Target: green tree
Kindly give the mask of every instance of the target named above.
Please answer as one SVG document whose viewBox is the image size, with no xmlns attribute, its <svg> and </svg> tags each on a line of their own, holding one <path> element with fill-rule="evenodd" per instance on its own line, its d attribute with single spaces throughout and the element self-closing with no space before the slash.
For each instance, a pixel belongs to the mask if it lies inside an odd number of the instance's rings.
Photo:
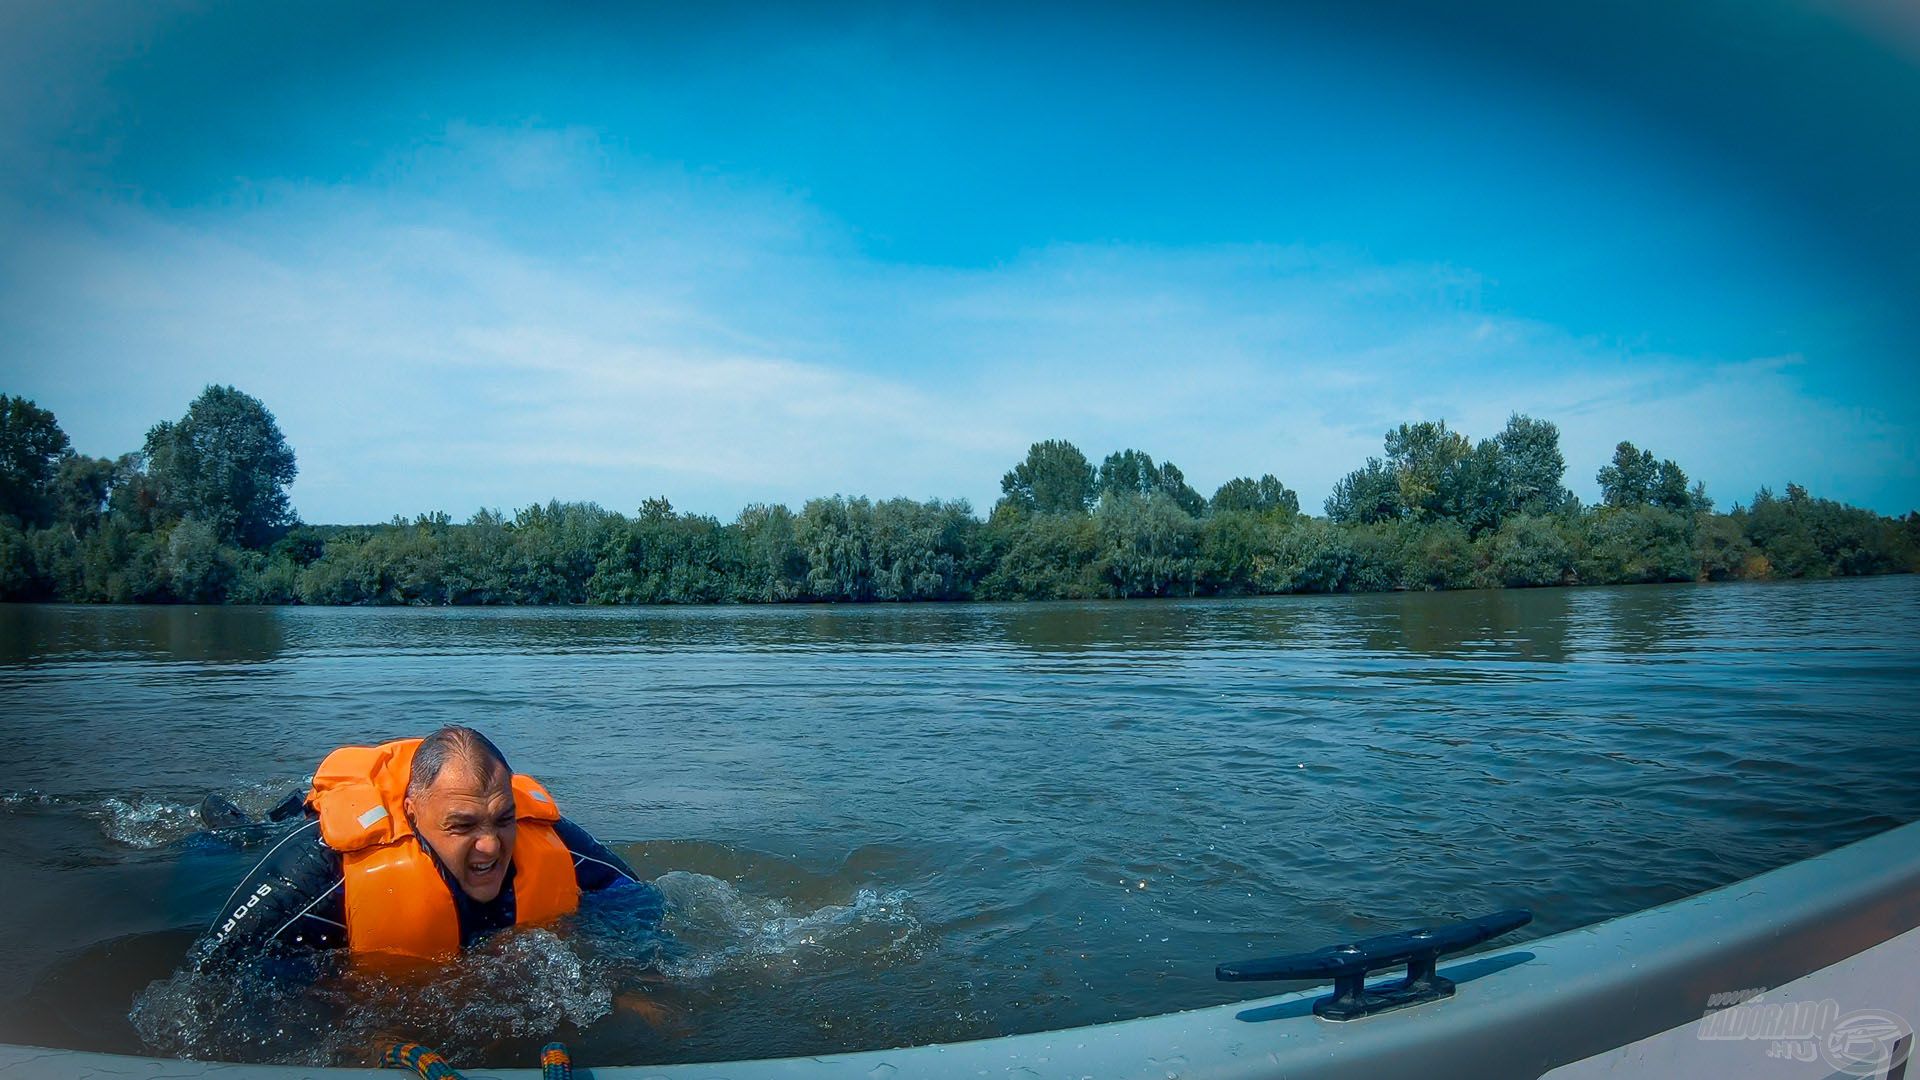
<svg viewBox="0 0 1920 1080">
<path fill-rule="evenodd" d="M 1497 527 L 1507 512 L 1511 497 L 1506 487 L 1506 469 L 1503 452 L 1497 440 L 1488 439 L 1481 441 L 1444 476 L 1438 505 L 1433 512 L 1437 518 L 1455 521 L 1466 529 L 1470 536 L 1477 537 Z"/>
<path fill-rule="evenodd" d="M 1508 509 L 1520 513 L 1538 515 L 1556 512 L 1570 506 L 1573 496 L 1564 486 L 1565 462 L 1559 446 L 1559 432 L 1555 424 L 1514 413 L 1496 439 L 1499 449 Z"/>
<path fill-rule="evenodd" d="M 254 548 L 264 547 L 295 520 L 285 491 L 297 473 L 294 456 L 271 414 L 260 401 L 229 386 L 210 386 L 194 401 L 181 421 L 156 425 L 148 434 L 145 447 L 149 475 L 161 515 L 166 519 L 195 518 L 212 526 L 220 540 Z"/>
<path fill-rule="evenodd" d="M 1182 471 L 1170 462 L 1156 464 L 1149 454 L 1131 449 L 1109 455 L 1102 463 L 1097 473 L 1096 492 L 1099 498 L 1121 495 L 1145 497 L 1158 492 L 1165 494 L 1186 513 L 1197 516 L 1204 511 L 1207 501 L 1185 481 Z"/>
<path fill-rule="evenodd" d="M 730 579 L 739 576 L 739 558 L 735 538 L 712 517 L 675 514 L 665 498 L 647 499 L 637 520 L 619 523 L 603 545 L 601 557 L 588 586 L 589 598 L 597 603 L 712 603 L 729 597 Z"/>
<path fill-rule="evenodd" d="M 235 566 L 228 551 L 222 547 L 214 529 L 209 524 L 187 517 L 172 527 L 166 541 L 165 570 L 173 596 L 183 602 L 216 604 L 223 601 L 235 576 Z"/>
<path fill-rule="evenodd" d="M 1370 457 L 1365 466 L 1349 474 L 1336 483 L 1325 504 L 1326 516 L 1335 523 L 1351 525 L 1396 520 L 1405 512 L 1400 486 L 1392 469 L 1378 458 Z"/>
<path fill-rule="evenodd" d="M 962 599 L 971 593 L 969 552 L 981 527 L 965 500 L 919 502 L 896 497 L 873 505 L 870 549 L 875 599 L 891 601 Z"/>
<path fill-rule="evenodd" d="M 276 541 L 270 550 L 271 557 L 287 561 L 297 567 L 309 565 L 324 553 L 325 541 L 319 531 L 306 527 L 298 527 Z"/>
<path fill-rule="evenodd" d="M 1400 567 L 1399 586 L 1406 589 L 1448 590 L 1472 587 L 1479 572 L 1479 552 L 1471 541 L 1466 525 L 1456 520 L 1443 520 L 1424 526 L 1401 525 L 1400 549 L 1397 561 Z"/>
<path fill-rule="evenodd" d="M 1765 561 L 1747 538 L 1744 531 L 1745 512 L 1728 515 L 1710 515 L 1702 523 L 1696 534 L 1696 555 L 1702 577 L 1715 581 L 1765 576 L 1767 568 Z"/>
<path fill-rule="evenodd" d="M 19 528 L 10 517 L 0 516 L 0 601 L 16 601 L 36 599 L 39 583 L 36 562 L 28 535 Z"/>
<path fill-rule="evenodd" d="M 1769 488 L 1763 487 L 1757 492 L 1745 517 L 1745 535 L 1767 562 L 1769 575 L 1790 578 L 1828 576 L 1827 563 L 1812 535 L 1806 516 L 1800 512 L 1808 501 L 1802 488 L 1789 483 L 1787 499 L 1776 498 Z"/>
<path fill-rule="evenodd" d="M 516 576 L 520 563 L 520 554 L 513 524 L 498 510 L 482 509 L 471 516 L 466 524 L 449 536 L 447 587 L 451 603 L 463 605 L 490 605 L 519 603 L 521 594 Z M 277 551 L 283 543 L 290 546 L 289 557 L 302 566 L 312 564 L 306 531 L 297 528 L 276 544 Z"/>
<path fill-rule="evenodd" d="M 227 593 L 227 603 L 254 605 L 283 605 L 298 602 L 297 584 L 300 567 L 289 560 L 259 552 L 229 549 L 234 558 L 236 575 Z"/>
<path fill-rule="evenodd" d="M 1259 480 L 1243 477 L 1230 480 L 1218 489 L 1209 503 L 1209 510 L 1216 514 L 1227 512 L 1244 512 L 1260 514 L 1277 513 L 1290 517 L 1299 513 L 1298 495 L 1271 474 L 1265 474 Z"/>
<path fill-rule="evenodd" d="M 1277 533 L 1292 524 L 1298 514 L 1263 513 L 1245 509 L 1214 509 L 1203 522 L 1199 543 L 1198 568 L 1205 591 L 1223 595 L 1243 595 L 1260 591 L 1259 579 L 1272 563 Z"/>
<path fill-rule="evenodd" d="M 872 504 L 865 498 L 836 497 L 816 498 L 804 504 L 795 526 L 796 540 L 807 559 L 806 592 L 815 599 L 833 601 L 860 601 L 873 599 L 873 564 L 871 550 L 873 527 Z"/>
<path fill-rule="evenodd" d="M 378 602 L 388 593 L 379 570 L 366 553 L 368 535 L 358 530 L 336 534 L 328 539 L 324 554 L 299 572 L 296 587 L 300 602 L 311 605 L 354 605 Z"/>
<path fill-rule="evenodd" d="M 1156 474 L 1156 491 L 1166 495 L 1180 509 L 1190 516 L 1197 517 L 1204 513 L 1207 505 L 1206 499 L 1185 481 L 1183 473 L 1170 462 L 1163 462 Z"/>
<path fill-rule="evenodd" d="M 1663 460 L 1657 468 L 1648 501 L 1653 505 L 1678 512 L 1692 512 L 1695 508 L 1694 494 L 1690 491 L 1688 477 L 1673 460 Z M 1704 499 L 1704 487 L 1700 493 Z"/>
<path fill-rule="evenodd" d="M 981 596 L 991 599 L 1069 599 L 1099 597 L 1107 593 L 1094 565 L 1099 549 L 1098 529 L 1089 515 L 1026 514 L 1003 502 L 987 525 L 993 543 L 1003 553 L 981 583 Z"/>
<path fill-rule="evenodd" d="M 1463 434 L 1449 430 L 1443 420 L 1400 425 L 1385 436 L 1386 462 L 1397 483 L 1401 504 L 1417 517 L 1427 520 L 1446 515 L 1459 481 L 1456 474 L 1473 453 L 1473 445 Z"/>
<path fill-rule="evenodd" d="M 806 556 L 796 541 L 794 514 L 784 505 L 751 504 L 741 511 L 733 526 L 741 554 L 741 575 L 735 582 L 735 598 L 755 602 L 780 602 L 794 600 L 802 595 L 808 568 Z"/>
<path fill-rule="evenodd" d="M 1153 459 L 1146 453 L 1129 448 L 1109 454 L 1099 466 L 1096 483 L 1096 494 L 1101 497 L 1120 492 L 1144 497 L 1158 488 L 1158 469 Z"/>
<path fill-rule="evenodd" d="M 591 502 L 562 503 L 557 500 L 516 510 L 512 531 L 516 564 L 513 575 L 518 603 L 586 603 L 591 599 L 588 588 L 606 544 L 626 525 L 624 519 Z"/>
<path fill-rule="evenodd" d="M 1789 483 L 1785 498 L 1775 497 L 1763 487 L 1743 517 L 1746 537 L 1761 552 L 1772 575 L 1792 578 L 1883 573 L 1911 569 L 1912 562 L 1902 524 L 1863 509 L 1811 496 L 1803 486 Z"/>
<path fill-rule="evenodd" d="M 1352 539 L 1362 530 L 1339 528 L 1317 519 L 1303 519 L 1276 537 L 1271 561 L 1263 566 L 1257 580 L 1261 591 L 1270 593 L 1333 592 L 1349 588 L 1355 576 L 1357 559 Z"/>
<path fill-rule="evenodd" d="M 1603 505 L 1614 507 L 1627 507 L 1652 503 L 1656 482 L 1659 475 L 1659 466 L 1651 452 L 1638 449 L 1631 442 L 1623 441 L 1617 445 L 1612 461 L 1598 470 L 1597 479 L 1601 488 Z"/>
<path fill-rule="evenodd" d="M 80 538 L 68 529 L 56 527 L 29 531 L 28 537 L 39 578 L 47 598 L 65 601 L 84 600 L 89 594 L 86 572 L 85 548 Z"/>
<path fill-rule="evenodd" d="M 116 473 L 115 463 L 109 459 L 70 454 L 61 458 L 57 466 L 52 489 L 55 519 L 64 524 L 75 537 L 82 536 L 98 527 L 108 505 Z"/>
<path fill-rule="evenodd" d="M 1155 491 L 1145 496 L 1120 491 L 1102 499 L 1095 513 L 1100 546 L 1096 566 L 1115 597 L 1178 595 L 1193 595 L 1199 573 L 1195 559 L 1201 526 L 1168 492 Z"/>
<path fill-rule="evenodd" d="M 1586 544 L 1576 563 L 1579 580 L 1591 584 L 1618 584 L 1687 581 L 1698 578 L 1699 566 L 1694 548 L 1695 526 L 1692 515 L 1644 504 L 1624 507 L 1603 507 L 1585 519 Z"/>
<path fill-rule="evenodd" d="M 1490 544 L 1487 576 L 1496 584 L 1508 587 L 1554 586 L 1566 584 L 1573 577 L 1575 556 L 1573 547 L 1557 525 L 1557 519 L 1522 514 L 1507 518 L 1493 536 Z"/>
<path fill-rule="evenodd" d="M 11 516 L 27 527 L 43 526 L 52 520 L 54 511 L 54 484 L 58 461 L 71 450 L 68 437 L 60 428 L 53 413 L 24 398 L 0 395 L 0 516 Z"/>
<path fill-rule="evenodd" d="M 148 472 L 146 454 L 133 451 L 114 459 L 107 503 L 109 519 L 122 529 L 151 533 L 158 527 L 160 516 L 159 499 L 152 478 Z"/>
<path fill-rule="evenodd" d="M 411 523 L 397 516 L 390 524 L 375 531 L 364 548 L 367 558 L 377 567 L 382 588 L 377 599 L 379 603 L 424 606 L 449 605 L 453 599 L 449 561 L 451 522 L 449 516 L 441 511 L 418 515 Z"/>
<path fill-rule="evenodd" d="M 1043 514 L 1085 513 L 1095 497 L 1096 471 L 1079 449 L 1064 440 L 1049 440 L 1032 445 L 1025 460 L 1004 476 L 1001 485 L 1005 499 L 1022 509 Z"/>
</svg>

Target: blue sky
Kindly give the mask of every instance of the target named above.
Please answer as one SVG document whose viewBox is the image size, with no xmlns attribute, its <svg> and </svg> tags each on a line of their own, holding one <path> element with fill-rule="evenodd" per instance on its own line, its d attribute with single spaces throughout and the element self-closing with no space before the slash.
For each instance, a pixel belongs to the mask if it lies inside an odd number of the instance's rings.
<svg viewBox="0 0 1920 1080">
<path fill-rule="evenodd" d="M 1399 421 L 1434 418 L 1488 436 L 1515 410 L 1558 422 L 1575 492 L 1594 497 L 1593 474 L 1621 438 L 1677 460 L 1725 505 L 1788 482 L 1894 514 L 1920 506 L 1914 365 L 1920 331 L 1920 33 L 1899 3 L 1845 4 L 1554 5 L 1381 3 L 1155 7 L 841 6 L 800 15 L 772 5 L 457 7 L 15 4 L 0 10 L 0 388 L 53 408 L 83 453 L 122 453 L 211 382 L 233 383 L 267 401 L 300 456 L 294 503 L 308 521 L 359 521 L 569 498 L 630 510 L 650 494 L 729 519 L 743 504 L 837 493 L 994 500 L 999 476 L 1037 439 L 1067 437 L 1095 457 L 1129 445 L 1180 465 L 1203 494 L 1234 475 L 1277 473 L 1312 506 Z"/>
</svg>

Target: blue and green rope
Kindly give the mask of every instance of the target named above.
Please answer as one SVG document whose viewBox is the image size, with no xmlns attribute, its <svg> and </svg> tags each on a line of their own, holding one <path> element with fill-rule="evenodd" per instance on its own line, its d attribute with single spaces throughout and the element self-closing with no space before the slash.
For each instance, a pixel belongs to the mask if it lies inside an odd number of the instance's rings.
<svg viewBox="0 0 1920 1080">
<path fill-rule="evenodd" d="M 387 1048 L 381 1060 L 382 1067 L 411 1070 L 424 1080 L 464 1080 L 461 1074 L 443 1057 L 433 1049 L 417 1043 L 397 1043 Z M 542 1080 L 571 1080 L 571 1057 L 563 1043 L 555 1042 L 542 1047 L 539 1058 Z"/>
<path fill-rule="evenodd" d="M 419 1043 L 398 1043 L 389 1047 L 382 1058 L 381 1065 L 386 1068 L 411 1069 L 424 1080 L 464 1080 L 460 1073 L 436 1051 Z"/>
</svg>

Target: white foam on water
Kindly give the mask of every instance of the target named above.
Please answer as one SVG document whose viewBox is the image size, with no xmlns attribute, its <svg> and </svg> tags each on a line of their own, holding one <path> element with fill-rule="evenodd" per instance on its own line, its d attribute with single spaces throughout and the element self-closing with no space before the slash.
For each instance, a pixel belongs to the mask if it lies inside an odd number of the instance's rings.
<svg viewBox="0 0 1920 1080">
<path fill-rule="evenodd" d="M 351 1015 L 333 1016 L 327 1003 L 302 983 L 271 976 L 253 968 L 213 972 L 191 964 L 167 978 L 153 982 L 136 997 L 127 1017 L 150 1051 L 161 1056 L 203 1060 L 231 1060 L 317 1065 L 330 1064 L 342 1019 L 351 1022 Z"/>
<path fill-rule="evenodd" d="M 354 1011 L 376 1017 L 375 1028 L 435 1032 L 440 1041 L 434 1045 L 449 1055 L 480 1051 L 496 1039 L 511 1037 L 542 1038 L 568 1023 L 583 1028 L 609 1014 L 621 973 L 584 958 L 571 943 L 549 930 L 532 929 L 496 936 L 447 967 L 428 986 L 406 980 L 356 978 L 334 988 L 352 1001 Z M 365 1032 L 370 1040 L 378 1031 Z"/>
<path fill-rule="evenodd" d="M 511 931 L 490 938 L 426 978 L 392 978 L 348 970 L 337 954 L 314 957 L 307 970 L 269 974 L 261 964 L 242 969 L 188 967 L 140 993 L 128 1017 L 152 1054 L 165 1056 L 319 1066 L 370 1062 L 376 1048 L 399 1037 L 424 1042 L 456 1061 L 484 1059 L 501 1038 L 546 1039 L 567 1028 L 585 1028 L 609 1016 L 619 995 L 664 976 L 671 981 L 700 980 L 721 972 L 784 972 L 803 957 L 812 969 L 853 966 L 912 947 L 921 929 L 902 891 L 860 890 L 845 904 L 806 909 L 784 899 L 746 895 L 732 884 L 702 874 L 672 872 L 655 881 L 667 899 L 666 947 L 649 927 L 622 926 L 617 915 L 582 920 L 572 937 L 539 928 Z"/>
<path fill-rule="evenodd" d="M 126 799 L 110 797 L 82 811 L 97 822 L 108 839 L 123 845 L 139 849 L 154 849 L 179 841 L 203 828 L 196 808 L 177 803 L 145 798 Z"/>
<path fill-rule="evenodd" d="M 673 870 L 655 880 L 668 902 L 665 929 L 682 948 L 662 960 L 661 971 L 676 978 L 705 979 L 724 971 L 751 968 L 778 970 L 770 961 L 788 961 L 790 966 L 804 958 L 829 964 L 917 954 L 924 927 L 909 909 L 910 894 L 903 890 L 859 889 L 849 903 L 799 911 L 783 898 L 747 896 L 729 882 L 703 874 Z"/>
<path fill-rule="evenodd" d="M 34 805 L 43 805 L 51 798 L 36 791 L 29 790 L 18 792 L 0 792 L 0 809 L 11 811 L 18 807 Z"/>
<path fill-rule="evenodd" d="M 474 1059 L 502 1038 L 543 1039 L 564 1025 L 587 1026 L 608 1015 L 622 974 L 586 959 L 567 941 L 547 929 L 529 929 L 495 936 L 450 964 L 419 977 L 391 977 L 347 970 L 338 955 L 321 957 L 307 970 L 270 973 L 255 965 L 217 969 L 192 966 L 151 984 L 136 999 L 128 1018 L 152 1052 L 166 1056 L 318 1066 L 372 1062 L 381 1047 L 400 1039 L 425 1042 L 455 1060 Z"/>
<path fill-rule="evenodd" d="M 137 794 L 89 798 L 52 795 L 31 790 L 0 793 L 0 811 L 12 813 L 39 810 L 71 813 L 94 821 L 106 839 L 120 846 L 149 851 L 175 843 L 206 829 L 198 813 L 199 799 L 189 801 Z M 220 793 L 253 817 L 260 817 L 290 791 L 304 790 L 307 780 L 254 781 Z"/>
</svg>

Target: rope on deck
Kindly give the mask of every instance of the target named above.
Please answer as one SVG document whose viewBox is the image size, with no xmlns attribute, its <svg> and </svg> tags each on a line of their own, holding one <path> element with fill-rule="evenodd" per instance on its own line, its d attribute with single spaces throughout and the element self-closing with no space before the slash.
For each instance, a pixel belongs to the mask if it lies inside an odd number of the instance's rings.
<svg viewBox="0 0 1920 1080">
<path fill-rule="evenodd" d="M 460 1073 L 436 1051 L 419 1043 L 395 1043 L 387 1049 L 381 1060 L 382 1068 L 410 1069 L 424 1080 L 464 1080 Z"/>
<path fill-rule="evenodd" d="M 385 1068 L 411 1070 L 424 1080 L 466 1080 L 446 1059 L 433 1049 L 417 1043 L 397 1043 L 388 1047 L 379 1063 Z M 571 1056 L 564 1043 L 552 1042 L 541 1048 L 539 1060 L 542 1080 L 571 1080 Z"/>
</svg>

